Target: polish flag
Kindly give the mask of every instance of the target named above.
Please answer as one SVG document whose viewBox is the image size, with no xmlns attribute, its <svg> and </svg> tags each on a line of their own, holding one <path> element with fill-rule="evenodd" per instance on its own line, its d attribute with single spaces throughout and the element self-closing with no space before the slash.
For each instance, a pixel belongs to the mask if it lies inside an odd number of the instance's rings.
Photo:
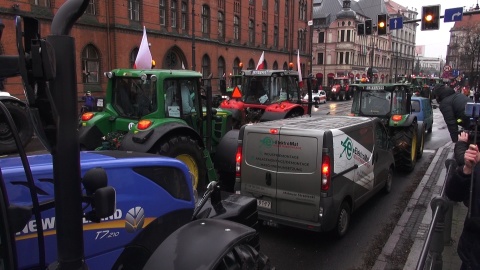
<svg viewBox="0 0 480 270">
<path fill-rule="evenodd" d="M 260 70 L 264 69 L 264 60 L 265 62 L 264 55 L 264 51 L 263 51 L 261 56 L 259 60 L 257 65 L 256 70 Z"/>
<path fill-rule="evenodd" d="M 146 33 L 146 29 L 144 25 L 143 34 L 143 35 L 139 50 L 135 61 L 134 68 L 137 69 L 151 69 L 152 67 L 152 56 L 150 52 Z"/>
<path fill-rule="evenodd" d="M 301 69 L 299 53 L 299 49 L 297 52 L 297 63 L 298 75 L 299 87 L 302 88 L 303 86 L 303 82 Z"/>
</svg>

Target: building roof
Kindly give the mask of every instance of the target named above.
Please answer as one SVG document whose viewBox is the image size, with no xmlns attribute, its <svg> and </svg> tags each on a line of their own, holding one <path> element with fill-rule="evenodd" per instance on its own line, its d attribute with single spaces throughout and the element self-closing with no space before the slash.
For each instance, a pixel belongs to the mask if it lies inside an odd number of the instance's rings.
<svg viewBox="0 0 480 270">
<path fill-rule="evenodd" d="M 314 4 L 313 9 L 313 17 L 314 19 L 319 18 L 325 18 L 330 17 L 330 21 L 335 21 L 337 18 L 338 13 L 343 10 L 343 0 L 328 0 L 318 1 L 322 3 L 319 5 L 316 3 L 319 3 L 318 2 L 314 0 Z M 364 15 L 360 8 L 357 1 L 351 1 L 351 10 L 358 14 Z"/>
<path fill-rule="evenodd" d="M 373 24 L 377 24 L 377 15 L 380 14 L 388 14 L 384 0 L 358 0 L 358 4 L 363 14 L 372 19 Z"/>
<path fill-rule="evenodd" d="M 452 28 L 451 31 L 459 30 L 463 30 L 464 28 L 472 26 L 477 25 L 480 23 L 480 14 L 472 14 L 474 15 L 464 16 L 462 17 L 462 21 L 457 21 Z"/>
</svg>

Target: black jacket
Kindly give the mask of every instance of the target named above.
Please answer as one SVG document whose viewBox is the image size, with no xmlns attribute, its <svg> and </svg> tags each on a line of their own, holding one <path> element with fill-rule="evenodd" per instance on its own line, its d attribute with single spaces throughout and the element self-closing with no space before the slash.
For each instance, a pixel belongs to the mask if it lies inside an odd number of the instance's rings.
<svg viewBox="0 0 480 270">
<path fill-rule="evenodd" d="M 435 95 L 437 100 L 440 104 L 439 107 L 441 111 L 448 129 L 452 141 L 454 142 L 458 141 L 458 136 L 459 132 L 458 125 L 460 125 L 465 129 L 469 129 L 469 117 L 465 117 L 465 105 L 472 100 L 466 96 L 460 93 L 456 93 L 452 88 L 446 87 L 442 85 L 442 86 L 435 88 Z M 462 122 L 458 122 L 459 119 Z"/>
<path fill-rule="evenodd" d="M 473 197 L 471 212 L 471 218 L 466 217 L 463 230 L 458 243 L 457 251 L 463 263 L 471 269 L 480 269 L 480 163 L 474 169 L 473 177 L 474 175 L 474 188 L 472 192 L 472 199 Z M 454 173 L 448 178 L 445 188 L 445 193 L 448 198 L 454 201 L 460 202 L 462 201 L 468 206 L 470 191 L 470 186 L 471 176 L 463 174 L 463 166 L 458 166 Z"/>
</svg>

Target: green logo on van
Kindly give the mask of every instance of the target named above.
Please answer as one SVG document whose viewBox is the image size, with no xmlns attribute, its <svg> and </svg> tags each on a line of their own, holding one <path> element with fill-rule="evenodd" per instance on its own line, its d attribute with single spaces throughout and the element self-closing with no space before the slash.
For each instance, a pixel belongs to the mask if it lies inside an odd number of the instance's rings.
<svg viewBox="0 0 480 270">
<path fill-rule="evenodd" d="M 269 148 L 273 146 L 275 142 L 271 137 L 265 137 L 261 140 L 259 141 L 265 146 Z"/>
<path fill-rule="evenodd" d="M 352 157 L 353 153 L 353 143 L 350 137 L 348 137 L 343 141 L 341 141 L 341 145 L 342 145 L 344 149 L 340 155 L 341 158 L 343 155 L 343 153 L 346 153 L 346 157 L 349 161 Z"/>
</svg>

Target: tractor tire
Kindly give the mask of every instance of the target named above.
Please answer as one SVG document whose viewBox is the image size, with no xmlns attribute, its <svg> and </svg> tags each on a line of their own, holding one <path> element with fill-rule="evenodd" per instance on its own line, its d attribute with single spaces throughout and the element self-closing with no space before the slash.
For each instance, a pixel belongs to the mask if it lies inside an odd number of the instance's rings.
<svg viewBox="0 0 480 270">
<path fill-rule="evenodd" d="M 336 237 L 341 238 L 346 235 L 348 229 L 350 224 L 351 216 L 351 208 L 350 204 L 346 201 L 345 201 L 343 202 L 342 202 L 340 210 L 337 219 L 337 221 L 334 232 Z"/>
<path fill-rule="evenodd" d="M 3 101 L 3 103 L 8 110 L 16 126 L 23 147 L 25 147 L 32 139 L 34 132 L 33 126 L 28 115 L 27 109 L 18 103 L 14 102 Z M 0 110 L 0 154 L 6 154 L 16 152 L 18 151 L 12 131 L 9 126 L 7 120 L 6 115 Z"/>
<path fill-rule="evenodd" d="M 192 183 L 195 190 L 202 191 L 206 189 L 206 183 L 207 171 L 205 161 L 203 156 L 203 152 L 197 141 L 188 136 L 174 136 L 160 142 L 156 148 L 156 154 L 175 158 L 180 160 L 186 164 L 192 176 Z"/>
<path fill-rule="evenodd" d="M 417 146 L 418 144 L 417 151 L 417 159 L 419 159 L 423 156 L 425 135 L 425 125 L 423 124 L 419 127 L 418 128 L 418 135 Z"/>
<path fill-rule="evenodd" d="M 417 145 L 418 141 L 417 134 L 417 123 L 413 123 L 410 127 L 398 128 L 393 135 L 392 139 L 393 141 L 395 157 L 395 163 L 396 167 L 401 171 L 409 172 L 413 171 L 416 164 L 417 158 Z"/>
<path fill-rule="evenodd" d="M 219 270 L 224 269 L 244 269 L 261 270 L 265 270 L 276 269 L 271 264 L 269 258 L 265 255 L 249 245 L 243 244 L 234 247 L 231 251 L 226 254 L 215 269 Z"/>
</svg>

